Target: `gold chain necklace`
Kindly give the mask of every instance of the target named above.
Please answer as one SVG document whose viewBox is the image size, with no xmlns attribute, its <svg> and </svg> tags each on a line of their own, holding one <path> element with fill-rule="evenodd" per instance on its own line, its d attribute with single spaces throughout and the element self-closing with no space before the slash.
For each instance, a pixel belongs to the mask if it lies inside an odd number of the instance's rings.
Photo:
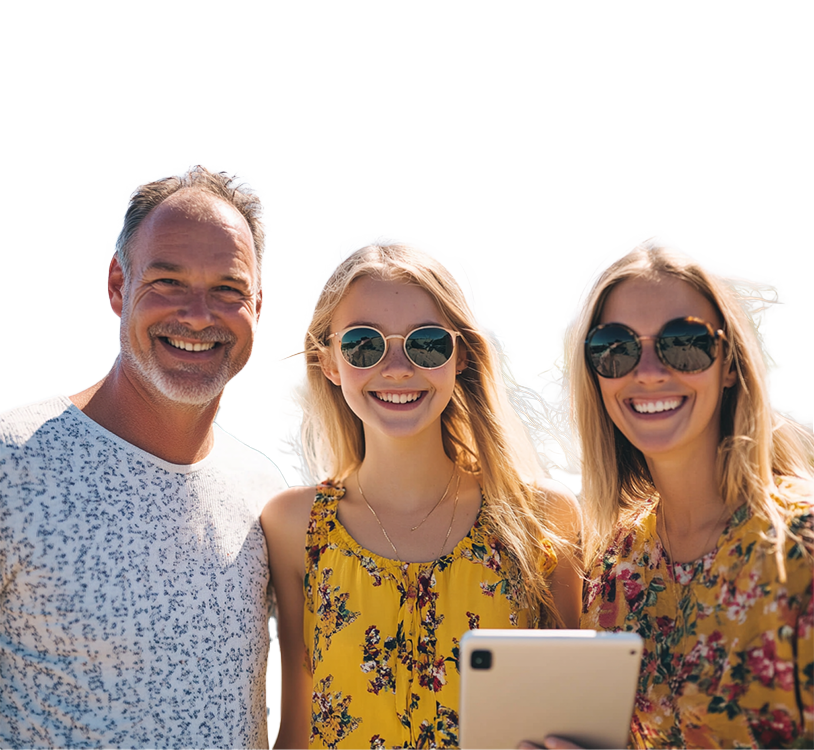
<svg viewBox="0 0 814 750">
<path fill-rule="evenodd" d="M 417 525 L 411 527 L 410 531 L 414 532 L 423 525 L 428 518 L 446 497 L 453 478 L 455 476 L 457 467 L 453 464 L 453 470 L 442 495 L 436 503 L 431 509 Z M 358 473 L 357 475 L 357 482 L 358 480 Z"/>
<path fill-rule="evenodd" d="M 360 493 L 365 503 L 377 522 L 385 538 L 388 542 L 393 550 L 397 560 L 401 561 L 402 557 L 397 550 L 396 546 L 387 532 L 378 515 L 367 499 L 361 485 L 360 476 L 360 472 L 357 471 L 357 485 Z M 460 474 L 456 486 L 456 491 L 450 523 L 440 550 L 437 556 L 440 558 L 451 534 L 452 529 L 454 522 L 459 499 L 460 479 Z M 410 530 L 413 531 L 422 525 L 427 519 L 431 513 L 435 510 L 446 495 L 452 480 L 456 473 L 456 468 L 454 468 L 453 473 L 441 498 L 420 523 Z"/>
<path fill-rule="evenodd" d="M 672 580 L 672 584 L 675 615 L 675 626 L 678 626 L 679 615 L 680 611 L 682 615 L 682 637 L 681 641 L 682 645 L 681 660 L 677 670 L 679 674 L 683 671 L 683 667 L 685 662 L 687 642 L 686 635 L 686 617 L 680 608 L 679 604 L 678 587 L 684 584 L 680 584 L 676 576 L 676 562 L 673 554 L 670 540 L 666 524 L 666 508 L 662 508 L 662 512 L 659 515 L 661 519 L 665 539 L 669 556 L 669 573 Z M 686 586 L 684 590 L 686 593 Z"/>
<path fill-rule="evenodd" d="M 695 577 L 687 584 L 680 583 L 676 576 L 676 565 L 684 565 L 677 562 L 673 554 L 669 534 L 666 523 L 666 506 L 662 507 L 661 500 L 658 504 L 662 511 L 658 515 L 661 519 L 661 524 L 664 531 L 664 535 L 670 560 L 669 570 L 673 585 L 673 596 L 676 614 L 675 621 L 677 625 L 680 610 L 682 617 L 682 646 L 681 661 L 678 668 L 678 673 L 682 671 L 686 656 L 687 644 L 686 632 L 687 628 L 687 618 L 685 612 L 680 609 L 677 588 L 681 586 L 685 593 L 689 591 Z M 693 565 L 708 553 L 707 549 L 718 526 L 723 518 L 726 511 L 726 504 L 725 502 L 722 511 L 713 526 L 704 544 L 701 557 L 693 561 Z M 685 596 L 681 595 L 682 602 Z"/>
<path fill-rule="evenodd" d="M 726 503 L 724 503 L 722 510 L 712 527 L 705 541 L 702 553 L 694 562 L 703 557 L 711 550 L 707 549 L 719 524 L 724 517 L 727 509 Z M 666 524 L 666 505 L 660 514 L 666 542 L 671 561 L 675 565 L 675 560 L 672 553 L 671 545 L 669 535 Z M 661 500 L 659 504 L 661 506 Z"/>
</svg>

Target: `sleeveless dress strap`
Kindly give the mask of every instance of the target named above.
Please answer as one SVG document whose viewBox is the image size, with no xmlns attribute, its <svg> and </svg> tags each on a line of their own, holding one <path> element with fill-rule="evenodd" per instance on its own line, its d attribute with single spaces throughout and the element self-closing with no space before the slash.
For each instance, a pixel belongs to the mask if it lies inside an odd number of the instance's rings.
<svg viewBox="0 0 814 750">
<path fill-rule="evenodd" d="M 326 481 L 317 486 L 315 498 L 312 507 L 306 535 L 306 550 L 307 554 L 306 567 L 313 563 L 315 554 L 317 558 L 327 545 L 329 533 L 333 531 L 336 525 L 337 511 L 337 505 L 339 501 L 345 494 L 344 488 L 337 487 Z"/>
</svg>

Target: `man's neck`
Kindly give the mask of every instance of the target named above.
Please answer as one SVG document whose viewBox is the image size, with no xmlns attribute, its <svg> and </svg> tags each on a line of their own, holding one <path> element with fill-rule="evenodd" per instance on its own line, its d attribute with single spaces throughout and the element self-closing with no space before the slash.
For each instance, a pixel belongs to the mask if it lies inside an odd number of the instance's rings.
<svg viewBox="0 0 814 750">
<path fill-rule="evenodd" d="M 109 374 L 99 383 L 70 397 L 71 401 L 88 417 L 117 436 L 143 450 L 171 463 L 186 465 L 202 460 L 211 452 L 214 442 L 212 425 L 217 412 L 219 397 L 206 405 L 194 406 L 174 403 L 168 399 L 154 399 L 137 387 L 119 370 L 118 361 Z"/>
</svg>

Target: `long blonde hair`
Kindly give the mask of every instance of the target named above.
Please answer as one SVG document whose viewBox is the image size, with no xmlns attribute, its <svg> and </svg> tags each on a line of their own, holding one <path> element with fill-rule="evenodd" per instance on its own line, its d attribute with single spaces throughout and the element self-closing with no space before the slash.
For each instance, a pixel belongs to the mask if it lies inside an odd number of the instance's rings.
<svg viewBox="0 0 814 750">
<path fill-rule="evenodd" d="M 346 404 L 341 389 L 328 380 L 321 369 L 321 358 L 331 356 L 327 342 L 335 310 L 353 282 L 364 277 L 415 284 L 431 296 L 466 348 L 467 366 L 457 377 L 452 397 L 441 417 L 443 445 L 446 455 L 463 470 L 478 477 L 484 496 L 484 511 L 502 541 L 517 561 L 531 607 L 539 607 L 543 625 L 559 624 L 546 581 L 540 573 L 547 552 L 544 539 L 560 545 L 559 538 L 545 522 L 546 494 L 534 482 L 542 474 L 534 449 L 507 400 L 498 356 L 493 345 L 477 326 L 460 287 L 448 271 L 435 259 L 405 244 L 368 245 L 352 254 L 336 269 L 320 294 L 306 337 L 307 397 L 304 402 L 302 440 L 306 459 L 313 473 L 339 483 L 360 466 L 365 454 L 363 423 Z"/>
<path fill-rule="evenodd" d="M 588 368 L 583 347 L 588 332 L 598 323 L 608 294 L 622 281 L 633 278 L 675 277 L 689 284 L 711 302 L 720 315 L 726 337 L 724 368 L 734 367 L 737 377 L 735 384 L 725 391 L 721 414 L 721 440 L 718 448 L 717 465 L 720 478 L 719 490 L 727 506 L 734 509 L 745 500 L 755 514 L 767 520 L 775 533 L 775 549 L 782 579 L 786 575 L 781 552 L 789 534 L 783 510 L 771 499 L 776 475 L 811 477 L 814 452 L 814 438 L 803 427 L 770 409 L 764 358 L 754 322 L 748 312 L 749 297 L 727 282 L 707 272 L 690 259 L 650 239 L 610 266 L 596 282 L 577 322 L 570 330 L 567 351 L 572 420 L 581 437 L 583 476 L 582 500 L 586 516 L 586 558 L 591 560 L 612 535 L 617 525 L 641 507 L 642 501 L 657 492 L 643 455 L 615 426 L 604 407 L 596 375 Z"/>
</svg>

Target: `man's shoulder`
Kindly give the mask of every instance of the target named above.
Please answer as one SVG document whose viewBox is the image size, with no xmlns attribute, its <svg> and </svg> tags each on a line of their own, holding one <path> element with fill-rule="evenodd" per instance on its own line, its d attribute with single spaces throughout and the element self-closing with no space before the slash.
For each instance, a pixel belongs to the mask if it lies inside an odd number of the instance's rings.
<svg viewBox="0 0 814 750">
<path fill-rule="evenodd" d="M 26 445 L 31 439 L 45 428 L 47 433 L 54 429 L 58 429 L 72 406 L 70 400 L 64 397 L 56 397 L 16 408 L 0 414 L 0 451 L 18 449 Z"/>
<path fill-rule="evenodd" d="M 279 469 L 271 459 L 260 451 L 248 445 L 215 423 L 214 427 L 216 435 L 216 453 L 214 457 L 214 463 L 219 470 L 237 474 L 246 482 L 261 482 L 264 488 L 271 488 L 275 493 L 285 489 L 287 485 Z"/>
</svg>

